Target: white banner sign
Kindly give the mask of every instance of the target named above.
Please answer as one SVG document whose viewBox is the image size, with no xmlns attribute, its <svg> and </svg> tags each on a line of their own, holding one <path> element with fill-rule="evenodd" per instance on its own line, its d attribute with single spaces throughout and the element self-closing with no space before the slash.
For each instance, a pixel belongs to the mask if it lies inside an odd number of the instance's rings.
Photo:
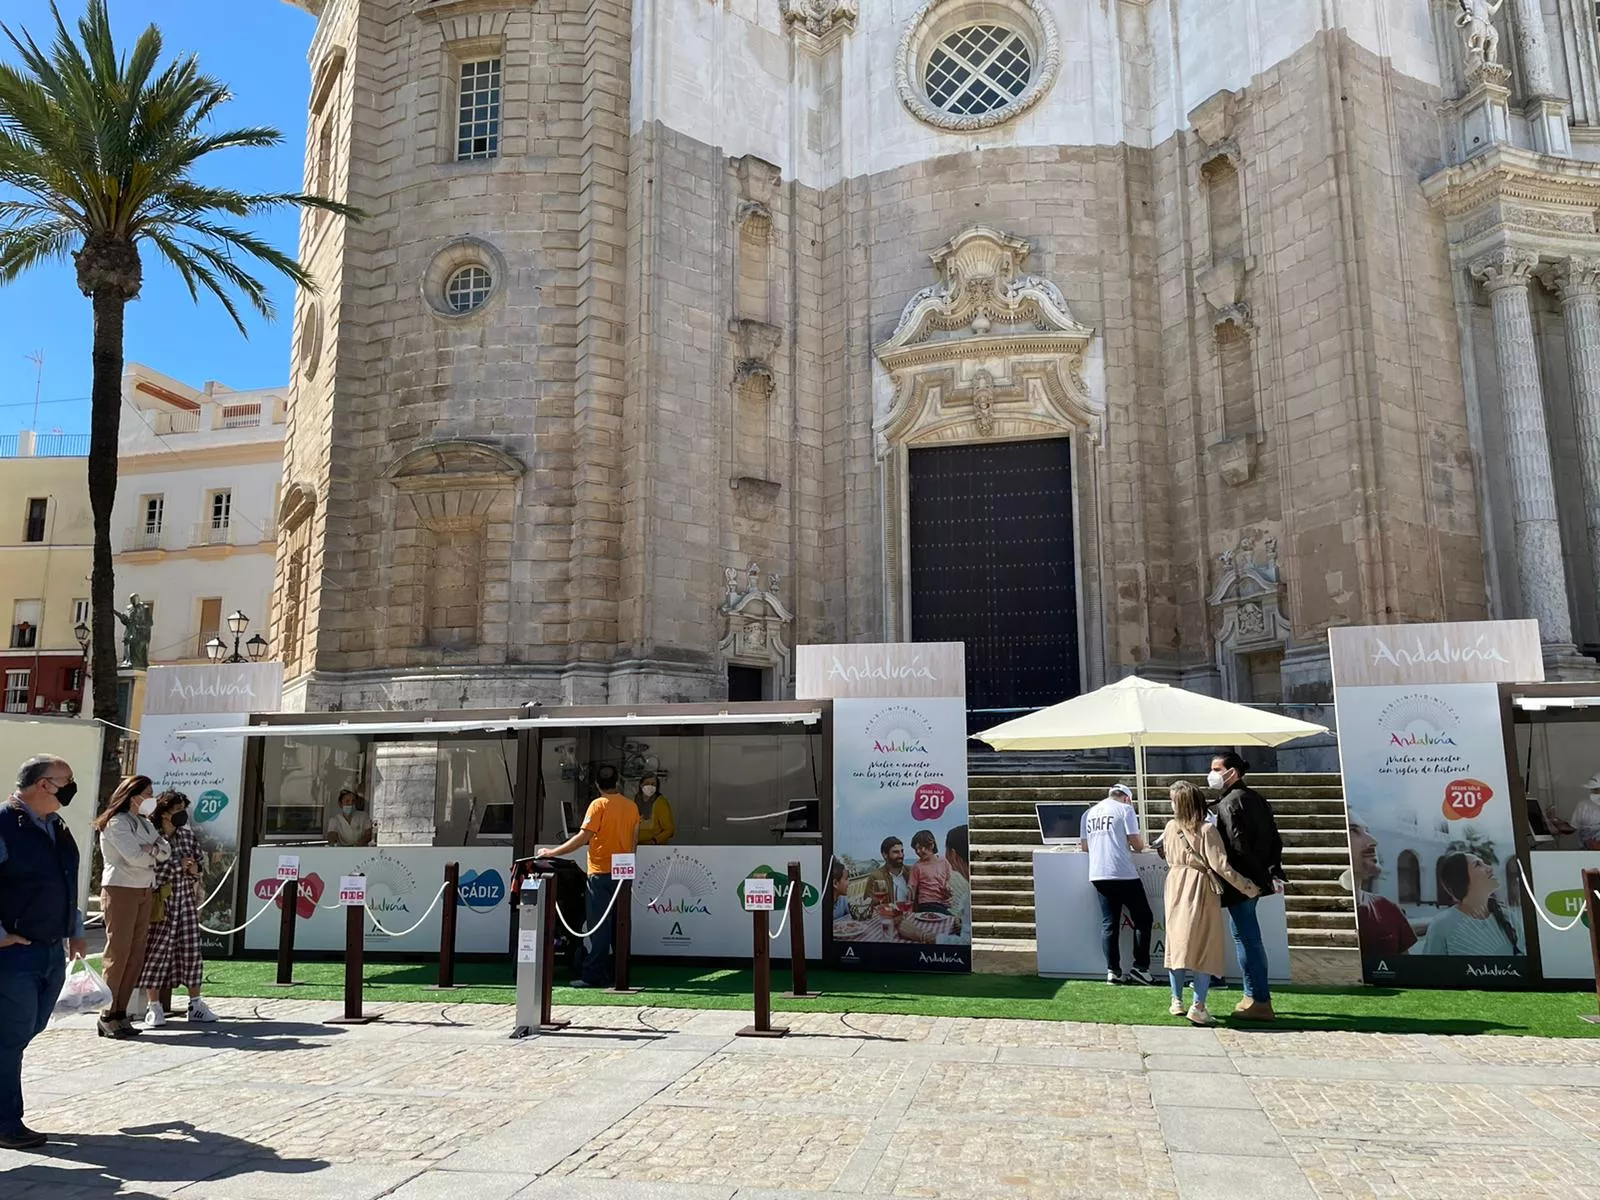
<svg viewBox="0 0 1600 1200">
<path fill-rule="evenodd" d="M 299 870 L 300 860 L 298 855 L 279 855 L 277 869 L 277 877 L 280 881 L 287 880 L 297 880 L 299 876 Z"/>
<path fill-rule="evenodd" d="M 422 920 L 416 930 L 394 939 L 378 931 L 368 918 L 364 945 L 366 949 L 437 955 L 443 899 L 435 906 L 447 861 L 460 863 L 460 888 L 457 903 L 457 949 L 464 953 L 504 953 L 508 945 L 510 910 L 507 900 L 511 856 L 509 848 L 398 846 L 372 848 L 305 847 L 299 851 L 300 873 L 296 946 L 310 950 L 339 950 L 345 946 L 345 917 L 338 907 L 322 907 L 338 901 L 346 876 L 364 876 L 365 904 L 378 919 L 391 929 L 404 929 Z M 249 917 L 272 900 L 280 885 L 276 877 L 277 848 L 260 846 L 251 857 Z M 267 917 L 245 930 L 245 946 L 252 951 L 277 948 L 277 921 Z"/>
<path fill-rule="evenodd" d="M 340 903 L 347 907 L 359 907 L 364 906 L 366 898 L 366 882 L 364 876 L 341 876 L 339 896 Z"/>
<path fill-rule="evenodd" d="M 1557 925 L 1575 924 L 1564 932 L 1557 932 L 1543 921 L 1539 922 L 1539 942 L 1543 975 L 1547 979 L 1593 980 L 1595 971 L 1587 922 L 1581 874 L 1584 869 L 1600 869 L 1600 852 L 1582 851 L 1543 851 L 1530 854 L 1530 867 L 1533 878 L 1533 890 L 1543 913 Z"/>
<path fill-rule="evenodd" d="M 1040 915 L 1037 928 L 1038 973 L 1043 976 L 1105 977 L 1106 965 L 1101 936 L 1101 920 L 1097 894 L 1088 876 L 1089 856 L 1081 852 L 1047 850 L 1034 853 L 1034 886 L 1037 911 Z M 1267 955 L 1269 980 L 1287 982 L 1291 978 L 1285 901 L 1282 895 L 1267 895 L 1258 902 L 1256 910 Z M 1155 853 L 1134 856 L 1154 918 L 1150 971 L 1159 977 L 1164 976 L 1163 956 L 1165 949 L 1164 889 L 1167 866 Z M 1125 914 L 1121 937 L 1121 966 L 1124 971 L 1133 966 L 1133 933 L 1131 919 Z M 1241 973 L 1232 936 L 1224 936 L 1226 973 L 1235 982 Z"/>
<path fill-rule="evenodd" d="M 636 871 L 636 855 L 628 853 L 613 853 L 611 863 L 611 878 L 618 881 L 635 879 Z"/>
<path fill-rule="evenodd" d="M 792 860 L 801 862 L 807 960 L 821 959 L 821 893 L 822 855 L 819 846 L 668 846 L 639 846 L 632 924 L 632 952 L 638 955 L 717 957 L 749 960 L 752 954 L 752 928 L 744 908 L 747 878 L 773 880 L 776 908 L 783 908 L 788 899 L 787 863 Z M 790 955 L 790 934 L 788 928 L 772 943 L 772 953 L 779 958 Z"/>
<path fill-rule="evenodd" d="M 536 930 L 519 930 L 517 942 L 516 961 L 520 963 L 531 963 L 537 961 L 540 941 L 540 932 Z"/>
</svg>

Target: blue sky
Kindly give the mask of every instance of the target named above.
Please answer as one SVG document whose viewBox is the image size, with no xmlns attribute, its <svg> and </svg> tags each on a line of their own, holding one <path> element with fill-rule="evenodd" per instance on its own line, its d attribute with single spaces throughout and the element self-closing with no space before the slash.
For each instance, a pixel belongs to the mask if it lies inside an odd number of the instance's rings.
<svg viewBox="0 0 1600 1200">
<path fill-rule="evenodd" d="M 181 52 L 198 54 L 203 70 L 227 82 L 237 98 L 220 117 L 229 127 L 264 124 L 279 128 L 285 140 L 277 149 L 234 151 L 217 157 L 208 178 L 248 191 L 297 190 L 301 187 L 309 70 L 305 56 L 316 24 L 311 15 L 281 0 L 109 0 L 120 44 L 128 44 L 152 21 L 162 29 L 169 56 Z M 214 300 L 194 304 L 176 274 L 149 254 L 142 297 L 128 308 L 126 356 L 196 386 L 211 378 L 237 388 L 274 386 L 287 382 L 294 288 L 272 274 L 262 276 L 271 284 L 279 319 L 270 323 L 252 314 L 245 340 Z M 87 432 L 91 332 L 89 303 L 75 288 L 71 263 L 39 268 L 0 290 L 0 434 L 31 426 L 37 369 L 28 357 L 42 350 L 44 365 L 38 425 L 42 431 Z M 53 29 L 48 0 L 0 0 L 0 21 L 13 30 L 26 29 L 43 43 Z M 298 218 L 287 214 L 258 226 L 273 244 L 293 254 L 297 244 Z M 59 0 L 63 14 L 71 24 L 81 15 L 84 0 Z M 0 56 L 14 62 L 15 53 L 5 41 Z"/>
</svg>

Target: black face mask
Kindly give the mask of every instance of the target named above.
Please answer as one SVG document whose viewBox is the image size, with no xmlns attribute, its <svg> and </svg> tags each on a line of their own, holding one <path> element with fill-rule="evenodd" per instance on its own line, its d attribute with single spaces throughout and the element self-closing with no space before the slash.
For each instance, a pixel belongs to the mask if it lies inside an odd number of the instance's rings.
<svg viewBox="0 0 1600 1200">
<path fill-rule="evenodd" d="M 71 803 L 77 792 L 78 786 L 75 780 L 62 785 L 58 785 L 54 794 L 57 801 L 63 808 Z"/>
<path fill-rule="evenodd" d="M 180 810 L 172 814 L 170 818 L 171 823 L 174 828 L 181 828 L 187 824 L 188 820 L 188 812 Z"/>
</svg>

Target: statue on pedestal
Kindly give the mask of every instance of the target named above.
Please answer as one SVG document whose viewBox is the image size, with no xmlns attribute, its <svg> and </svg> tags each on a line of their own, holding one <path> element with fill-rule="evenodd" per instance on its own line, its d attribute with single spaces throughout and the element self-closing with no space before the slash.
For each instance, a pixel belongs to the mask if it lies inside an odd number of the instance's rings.
<svg viewBox="0 0 1600 1200">
<path fill-rule="evenodd" d="M 129 595 L 127 607 L 122 611 L 114 611 L 114 615 L 124 630 L 123 644 L 124 650 L 120 666 L 142 671 L 148 669 L 149 646 L 153 625 L 152 606 L 140 600 L 138 593 Z"/>
<path fill-rule="evenodd" d="M 1458 0 L 1460 11 L 1455 23 L 1463 32 L 1468 66 L 1497 65 L 1499 34 L 1493 23 L 1493 17 L 1504 7 L 1505 0 Z"/>
</svg>

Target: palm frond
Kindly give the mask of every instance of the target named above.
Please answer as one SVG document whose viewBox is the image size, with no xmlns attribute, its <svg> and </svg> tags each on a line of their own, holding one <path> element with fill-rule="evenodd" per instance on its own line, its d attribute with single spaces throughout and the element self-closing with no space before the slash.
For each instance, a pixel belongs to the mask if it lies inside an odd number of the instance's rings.
<svg viewBox="0 0 1600 1200">
<path fill-rule="evenodd" d="M 9 282 L 30 268 L 45 262 L 67 260 L 78 239 L 78 231 L 71 224 L 52 218 L 31 223 L 0 228 L 0 283 Z"/>
</svg>

